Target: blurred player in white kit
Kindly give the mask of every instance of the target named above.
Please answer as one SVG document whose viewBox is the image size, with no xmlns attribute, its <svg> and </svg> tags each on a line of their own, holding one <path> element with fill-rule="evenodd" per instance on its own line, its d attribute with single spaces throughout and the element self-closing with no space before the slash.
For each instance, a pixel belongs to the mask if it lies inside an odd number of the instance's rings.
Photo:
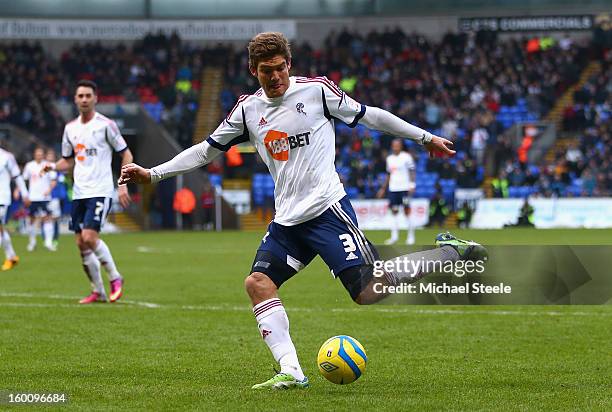
<svg viewBox="0 0 612 412">
<path fill-rule="evenodd" d="M 406 228 L 408 233 L 407 234 L 406 244 L 415 244 L 415 238 L 414 228 L 411 221 L 410 210 L 410 200 L 415 188 L 415 164 L 412 155 L 403 149 L 403 144 L 402 139 L 393 139 L 392 146 L 392 153 L 386 159 L 387 178 L 378 192 L 377 197 L 382 198 L 388 185 L 389 192 L 388 196 L 389 204 L 392 214 L 392 224 L 391 237 L 385 241 L 385 244 L 392 244 L 398 241 L 400 228 L 403 217 L 398 211 L 402 208 L 407 223 Z"/>
<path fill-rule="evenodd" d="M 28 251 L 34 251 L 37 243 L 36 238 L 41 226 L 42 228 L 45 248 L 51 251 L 57 250 L 53 244 L 53 225 L 51 219 L 51 213 L 49 209 L 49 203 L 51 200 L 51 193 L 56 183 L 56 172 L 42 173 L 45 165 L 44 158 L 44 148 L 38 147 L 34 150 L 33 159 L 24 166 L 23 175 L 24 179 L 28 181 L 30 198 L 31 203 L 29 209 L 30 213 L 29 226 L 29 240 L 27 248 Z"/>
<path fill-rule="evenodd" d="M 8 219 L 8 210 L 11 203 L 11 179 L 14 179 L 21 196 L 23 202 L 26 207 L 30 206 L 29 194 L 14 155 L 1 147 L 0 149 L 0 241 L 5 252 L 5 260 L 1 268 L 4 271 L 10 270 L 19 262 L 19 258 L 15 253 L 10 236 L 5 227 Z"/>
</svg>

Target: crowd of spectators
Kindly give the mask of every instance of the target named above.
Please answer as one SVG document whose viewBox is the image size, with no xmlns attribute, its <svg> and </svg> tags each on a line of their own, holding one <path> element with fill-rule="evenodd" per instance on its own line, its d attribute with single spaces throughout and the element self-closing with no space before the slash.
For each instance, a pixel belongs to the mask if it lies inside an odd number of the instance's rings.
<svg viewBox="0 0 612 412">
<path fill-rule="evenodd" d="M 64 126 L 60 115 L 53 104 L 54 99 L 58 96 L 64 94 L 65 83 L 59 66 L 48 58 L 40 44 L 23 43 L 7 44 L 0 43 L 0 122 L 8 122 L 24 128 L 49 142 L 52 139 L 59 139 L 58 131 Z"/>
<path fill-rule="evenodd" d="M 486 149 L 496 147 L 501 154 L 497 162 L 503 168 L 518 163 L 516 151 L 501 133 L 516 121 L 537 121 L 550 110 L 559 96 L 576 81 L 589 58 L 589 49 L 565 37 L 558 42 L 548 38 L 535 43 L 526 39 L 499 40 L 494 32 L 449 34 L 436 43 L 418 34 L 408 35 L 400 29 L 381 32 L 373 31 L 365 36 L 345 30 L 330 35 L 321 49 L 314 49 L 307 44 L 293 45 L 292 73 L 305 76 L 326 75 L 359 102 L 384 108 L 413 123 L 452 140 L 459 154 L 453 160 L 428 160 L 423 158 L 417 162 L 417 194 L 431 196 L 427 186 L 433 184 L 439 191 L 441 182 L 452 181 L 456 187 L 471 188 L 480 186 L 483 181 Z M 370 197 L 377 192 L 385 172 L 385 160 L 391 139 L 376 132 L 359 127 L 353 129 L 337 124 L 337 168 L 348 188 L 349 196 Z M 225 89 L 222 95 L 223 109 L 229 111 L 240 93 L 257 91 L 257 81 L 246 72 L 247 55 L 244 50 L 229 50 Z M 407 140 L 406 144 L 416 158 L 424 155 Z M 535 169 L 526 167 L 524 173 L 528 182 Z M 448 198 L 452 198 L 452 191 L 448 191 Z M 515 171 L 504 172 L 515 175 Z"/>
<path fill-rule="evenodd" d="M 543 196 L 612 196 L 612 140 L 610 122 L 612 115 L 612 53 L 608 52 L 600 61 L 601 69 L 588 79 L 584 85 L 575 92 L 573 104 L 564 110 L 563 127 L 562 133 L 571 136 L 567 147 L 561 146 L 554 150 L 552 161 L 540 166 L 523 164 L 511 157 L 505 159 L 494 182 L 494 197 L 512 197 L 528 195 Z"/>
<path fill-rule="evenodd" d="M 345 30 L 331 33 L 319 50 L 306 43 L 293 45 L 292 74 L 307 76 L 325 75 L 360 102 L 386 109 L 413 123 L 452 140 L 458 153 L 452 160 L 428 159 L 407 139 L 407 147 L 417 159 L 417 192 L 428 197 L 441 192 L 451 198 L 454 187 L 477 188 L 483 183 L 487 149 L 496 148 L 499 175 L 495 195 L 510 195 L 503 187 L 529 187 L 529 192 L 545 195 L 593 195 L 606 192 L 610 186 L 609 143 L 610 87 L 609 58 L 600 74 L 575 93 L 575 104 L 564 112 L 564 128 L 581 134 L 580 144 L 571 147 L 569 153 L 556 153 L 554 164 L 538 167 L 518 160 L 510 143 L 502 134 L 514 121 L 537 120 L 544 116 L 567 87 L 575 83 L 590 57 L 590 50 L 565 37 L 558 42 L 552 40 L 500 39 L 492 32 L 448 34 L 436 42 L 417 34 L 407 34 L 398 28 L 363 35 Z M 156 117 L 185 147 L 191 145 L 202 69 L 207 63 L 225 67 L 225 88 L 219 96 L 223 112 L 228 112 L 240 94 L 252 93 L 259 88 L 257 80 L 248 73 L 246 49 L 220 45 L 204 48 L 183 42 L 176 36 L 155 34 L 131 45 L 76 44 L 55 60 L 38 44 L 24 43 L 0 46 L 0 121 L 9 121 L 27 129 L 49 142 L 58 142 L 63 123 L 53 104 L 53 98 L 72 102 L 72 85 L 76 79 L 92 79 L 100 85 L 100 102 L 138 101 L 158 109 Z M 378 190 L 385 174 L 385 158 L 389 151 L 390 137 L 359 127 L 352 129 L 338 123 L 336 149 L 338 170 L 352 197 L 373 197 Z"/>
<path fill-rule="evenodd" d="M 156 119 L 168 129 L 184 147 L 191 145 L 200 86 L 201 71 L 205 64 L 219 63 L 218 57 L 226 49 L 197 47 L 181 41 L 177 35 L 151 34 L 130 46 L 121 43 L 113 45 L 99 43 L 76 43 L 56 58 L 45 52 L 40 43 L 28 43 L 0 44 L 0 121 L 7 121 L 27 129 L 50 145 L 60 140 L 63 122 L 53 103 L 54 99 L 70 103 L 73 99 L 73 86 L 78 79 L 94 80 L 99 85 L 99 103 L 142 102 L 147 108 L 160 109 L 151 111 Z"/>
</svg>

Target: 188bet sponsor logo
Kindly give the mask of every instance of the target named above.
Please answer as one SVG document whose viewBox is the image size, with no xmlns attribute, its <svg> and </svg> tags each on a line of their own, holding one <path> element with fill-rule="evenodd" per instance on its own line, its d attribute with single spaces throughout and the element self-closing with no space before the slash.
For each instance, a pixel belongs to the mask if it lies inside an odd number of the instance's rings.
<svg viewBox="0 0 612 412">
<path fill-rule="evenodd" d="M 267 150 L 275 160 L 283 161 L 287 161 L 289 157 L 289 151 L 301 147 L 306 146 L 310 144 L 309 138 L 310 132 L 299 133 L 295 135 L 291 136 L 284 132 L 273 130 L 269 130 L 264 139 L 264 144 Z"/>
</svg>

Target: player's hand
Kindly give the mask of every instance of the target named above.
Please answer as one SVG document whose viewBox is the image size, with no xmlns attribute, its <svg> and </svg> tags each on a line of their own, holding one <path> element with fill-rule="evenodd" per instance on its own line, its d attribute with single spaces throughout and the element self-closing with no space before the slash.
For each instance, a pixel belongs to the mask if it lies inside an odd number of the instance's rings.
<svg viewBox="0 0 612 412">
<path fill-rule="evenodd" d="M 121 175 L 118 181 L 118 185 L 123 185 L 128 183 L 149 184 L 151 181 L 151 177 L 149 169 L 146 169 L 134 163 L 130 163 L 125 165 L 121 169 Z"/>
<path fill-rule="evenodd" d="M 24 197 L 23 200 L 23 204 L 25 207 L 29 207 L 31 204 L 31 202 L 29 198 L 28 197 Z"/>
<path fill-rule="evenodd" d="M 377 193 L 376 197 L 379 199 L 384 198 L 385 193 L 385 189 L 381 188 Z"/>
<path fill-rule="evenodd" d="M 429 152 L 430 158 L 439 157 L 450 157 L 454 155 L 457 151 L 452 150 L 453 142 L 443 138 L 434 135 L 429 143 L 425 144 L 425 149 Z"/>
<path fill-rule="evenodd" d="M 47 173 L 56 169 L 56 167 L 54 163 L 46 163 L 42 168 L 39 174 L 41 176 L 42 176 Z"/>
<path fill-rule="evenodd" d="M 121 183 L 118 187 L 118 196 L 120 205 L 124 208 L 127 208 L 131 203 L 131 198 L 128 191 L 127 187 L 125 184 L 121 185 Z"/>
<path fill-rule="evenodd" d="M 409 195 L 412 195 L 414 192 L 416 188 L 416 184 L 413 182 L 412 181 L 409 185 L 408 189 L 407 191 Z"/>
</svg>

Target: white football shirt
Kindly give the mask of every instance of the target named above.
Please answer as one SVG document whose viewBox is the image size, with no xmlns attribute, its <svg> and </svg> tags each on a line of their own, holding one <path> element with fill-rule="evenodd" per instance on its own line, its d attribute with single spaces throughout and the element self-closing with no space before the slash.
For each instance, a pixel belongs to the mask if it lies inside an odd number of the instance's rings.
<svg viewBox="0 0 612 412">
<path fill-rule="evenodd" d="M 414 170 L 415 166 L 413 158 L 409 153 L 402 151 L 398 155 L 392 154 L 387 156 L 386 163 L 387 172 L 390 174 L 389 183 L 389 191 L 394 192 L 407 191 L 413 189 L 409 171 Z"/>
<path fill-rule="evenodd" d="M 10 205 L 12 200 L 11 184 L 11 179 L 20 176 L 20 170 L 13 154 L 5 150 L 0 148 L 0 205 L 4 205 L 6 206 Z"/>
<path fill-rule="evenodd" d="M 112 197 L 114 192 L 114 181 L 111 167 L 113 151 L 120 152 L 127 149 L 127 145 L 115 122 L 99 113 L 95 113 L 93 118 L 86 123 L 82 123 L 80 116 L 65 126 L 62 142 L 62 157 L 67 158 L 75 157 L 73 195 L 73 199 L 81 199 L 97 197 Z"/>
<path fill-rule="evenodd" d="M 50 201 L 51 199 L 52 182 L 56 179 L 56 172 L 52 171 L 48 173 L 42 173 L 43 166 L 47 163 L 45 161 L 37 162 L 33 160 L 24 165 L 23 176 L 24 180 L 28 181 L 29 199 L 32 201 Z"/>
<path fill-rule="evenodd" d="M 206 141 L 213 147 L 226 152 L 233 145 L 250 141 L 268 167 L 275 183 L 275 222 L 282 225 L 291 226 L 313 219 L 321 214 L 333 204 L 346 195 L 335 168 L 335 138 L 334 119 L 341 120 L 353 128 L 365 113 L 366 107 L 348 96 L 326 77 L 308 78 L 291 76 L 289 87 L 283 96 L 269 99 L 261 89 L 254 94 L 241 96 L 233 109 L 222 123 Z"/>
</svg>

